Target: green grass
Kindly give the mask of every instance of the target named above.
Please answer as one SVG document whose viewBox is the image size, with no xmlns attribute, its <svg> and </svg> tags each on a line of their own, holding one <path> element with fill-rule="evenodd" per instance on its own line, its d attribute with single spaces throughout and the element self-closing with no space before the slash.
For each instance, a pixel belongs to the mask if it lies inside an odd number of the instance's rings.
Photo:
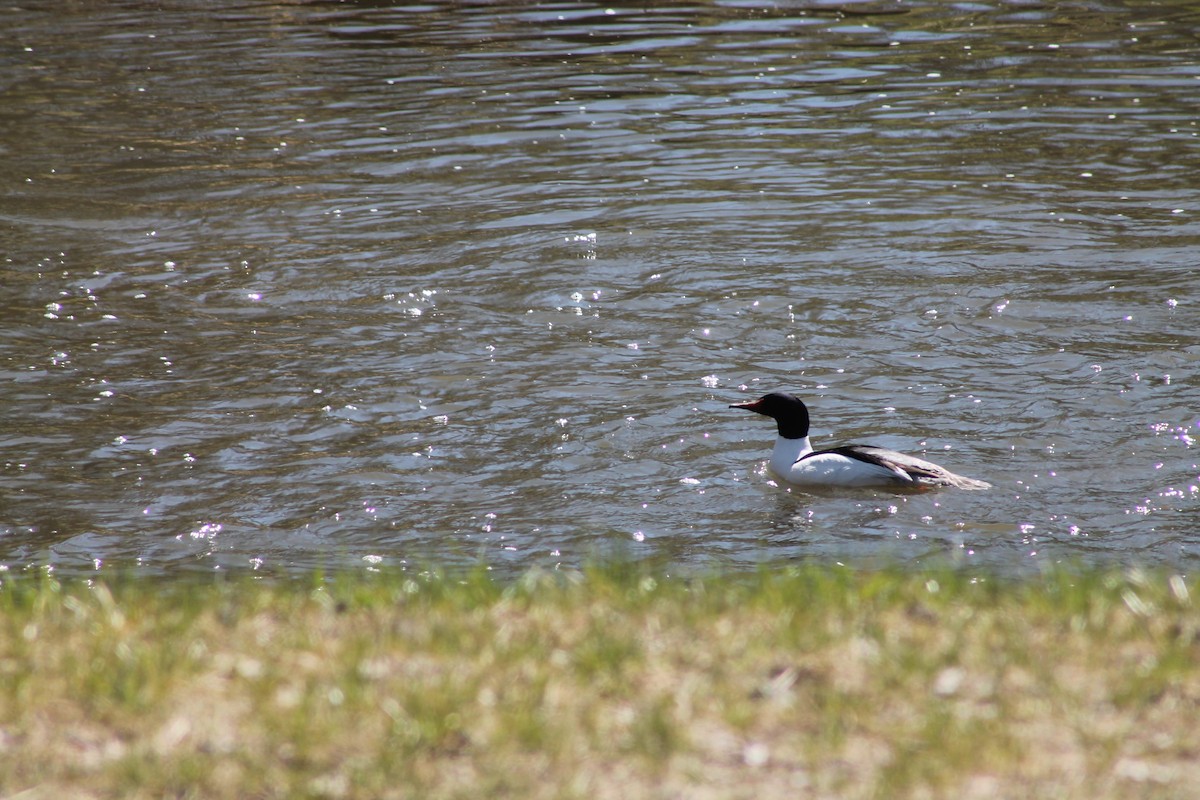
<svg viewBox="0 0 1200 800">
<path fill-rule="evenodd" d="M 0 587 L 0 797 L 535 798 L 779 797 L 798 798 L 1186 798 L 1200 785 L 1200 650 L 1194 581 L 1166 573 L 1061 571 L 1030 580 L 981 579 L 965 574 L 803 567 L 739 575 L 680 578 L 649 568 L 615 566 L 562 575 L 535 573 L 513 581 L 495 581 L 485 572 L 451 576 L 386 573 L 293 580 L 110 577 L 89 582 L 6 576 Z"/>
</svg>

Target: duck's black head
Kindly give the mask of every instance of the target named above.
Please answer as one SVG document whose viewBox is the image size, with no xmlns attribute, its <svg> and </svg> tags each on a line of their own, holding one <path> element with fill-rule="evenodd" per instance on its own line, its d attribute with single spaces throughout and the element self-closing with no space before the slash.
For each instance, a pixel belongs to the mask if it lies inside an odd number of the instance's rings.
<svg viewBox="0 0 1200 800">
<path fill-rule="evenodd" d="M 810 424 L 808 411 L 803 401 L 790 393 L 780 392 L 773 392 L 751 402 L 730 405 L 731 408 L 741 408 L 771 417 L 776 420 L 779 435 L 784 438 L 799 439 L 808 435 Z"/>
</svg>

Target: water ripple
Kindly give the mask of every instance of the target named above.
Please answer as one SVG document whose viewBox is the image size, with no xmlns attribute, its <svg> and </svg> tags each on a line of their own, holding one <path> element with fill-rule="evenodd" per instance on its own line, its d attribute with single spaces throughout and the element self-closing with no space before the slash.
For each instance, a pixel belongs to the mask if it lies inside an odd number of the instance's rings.
<svg viewBox="0 0 1200 800">
<path fill-rule="evenodd" d="M 636 10 L 553 4 L 381 6 L 226 2 L 142 12 L 132 5 L 10 15 L 11 38 L 24 48 L 9 61 L 0 125 L 2 220 L 10 234 L 0 285 L 0 370 L 8 385 L 0 444 L 0 563 L 11 569 L 301 569 L 322 565 L 489 563 L 502 569 L 573 564 L 612 554 L 663 558 L 683 569 L 797 560 L 987 565 L 1017 572 L 1064 559 L 1195 564 L 1199 424 L 1191 397 L 1200 349 L 1195 316 L 1199 194 L 1192 179 L 1200 82 L 1188 5 L 812 4 L 799 9 L 679 4 Z M 931 456 L 996 484 L 988 494 L 806 496 L 772 487 L 762 470 L 772 434 L 769 424 L 727 410 L 729 401 L 782 387 L 810 398 L 818 443 L 864 439 Z"/>
</svg>

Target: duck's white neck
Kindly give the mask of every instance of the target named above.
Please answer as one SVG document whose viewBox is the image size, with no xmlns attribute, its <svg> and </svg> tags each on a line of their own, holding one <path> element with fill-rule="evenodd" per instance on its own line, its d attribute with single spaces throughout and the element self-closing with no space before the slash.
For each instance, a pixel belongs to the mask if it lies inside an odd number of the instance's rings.
<svg viewBox="0 0 1200 800">
<path fill-rule="evenodd" d="M 781 478 L 787 478 L 793 466 L 799 458 L 813 450 L 808 435 L 798 439 L 792 439 L 779 436 L 776 439 L 769 464 L 770 470 Z"/>
</svg>

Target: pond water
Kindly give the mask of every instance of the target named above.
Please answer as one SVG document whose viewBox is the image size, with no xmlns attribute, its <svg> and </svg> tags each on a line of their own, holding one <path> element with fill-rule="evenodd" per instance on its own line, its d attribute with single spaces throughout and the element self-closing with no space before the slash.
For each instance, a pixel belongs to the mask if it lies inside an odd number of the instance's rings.
<svg viewBox="0 0 1200 800">
<path fill-rule="evenodd" d="M 793 562 L 955 564 L 1019 573 L 1064 563 L 1196 565 L 1200 548 L 1200 13 L 1192 2 L 692 2 L 647 4 L 284 2 L 48 3 L 0 9 L 6 40 L 0 66 L 0 562 L 10 572 L 253 570 L 288 574 L 319 567 L 452 567 L 480 562 L 510 572 L 618 556 L 701 570 Z M 779 388 L 809 400 L 817 446 L 857 440 L 926 455 L 995 489 L 906 495 L 861 490 L 816 496 L 781 490 L 761 471 L 775 433 L 769 420 L 726 407 Z"/>
</svg>

